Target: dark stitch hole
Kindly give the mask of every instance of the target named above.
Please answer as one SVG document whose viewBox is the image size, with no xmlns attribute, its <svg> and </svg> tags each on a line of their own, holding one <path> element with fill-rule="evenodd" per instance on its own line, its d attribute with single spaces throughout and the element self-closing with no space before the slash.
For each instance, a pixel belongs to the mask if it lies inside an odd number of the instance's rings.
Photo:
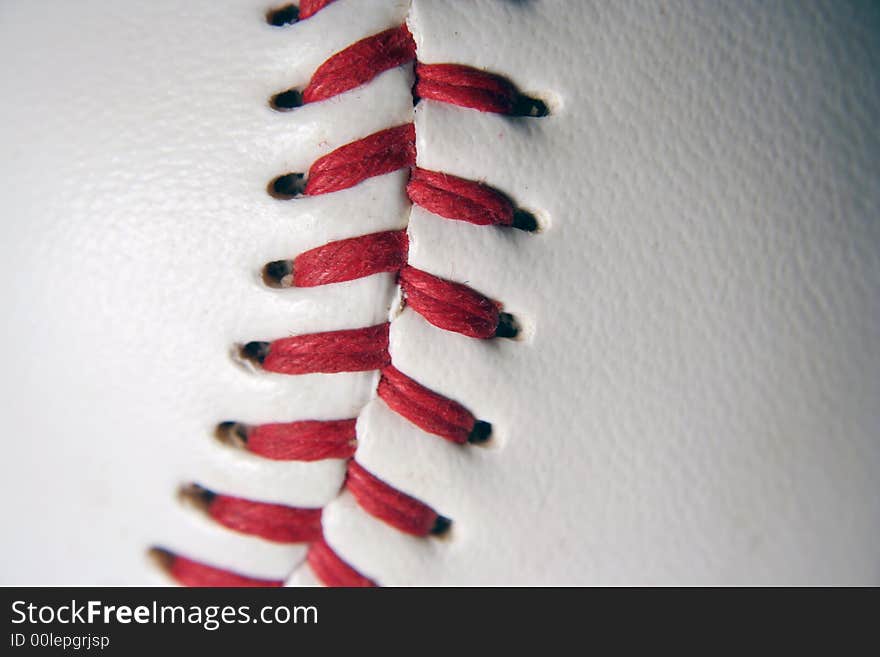
<svg viewBox="0 0 880 657">
<path fill-rule="evenodd" d="M 519 95 L 513 104 L 511 111 L 511 115 L 515 116 L 539 118 L 549 115 L 549 109 L 545 102 L 539 99 L 523 95 Z"/>
<path fill-rule="evenodd" d="M 499 320 L 497 328 L 496 327 L 495 337 L 504 338 L 515 338 L 519 333 L 520 329 L 516 320 L 511 314 L 502 312 L 503 313 L 499 313 Z"/>
<path fill-rule="evenodd" d="M 241 357 L 247 360 L 254 362 L 258 364 L 262 364 L 269 352 L 270 344 L 269 342 L 265 342 L 251 341 L 241 347 Z"/>
<path fill-rule="evenodd" d="M 279 27 L 297 22 L 299 18 L 299 8 L 295 5 L 291 4 L 267 11 L 266 19 L 269 24 L 273 26 Z"/>
<path fill-rule="evenodd" d="M 270 100 L 270 106 L 274 109 L 280 111 L 288 111 L 299 107 L 303 105 L 303 100 L 302 93 L 296 89 L 290 89 L 274 95 Z"/>
<path fill-rule="evenodd" d="M 295 198 L 303 195 L 305 191 L 305 187 L 306 183 L 304 174 L 300 173 L 290 173 L 279 176 L 271 182 L 268 187 L 268 193 L 274 197 L 285 200 Z"/>
<path fill-rule="evenodd" d="M 538 223 L 536 217 L 531 213 L 525 210 L 517 209 L 514 213 L 512 225 L 515 228 L 529 232 L 534 232 L 538 230 Z"/>
<path fill-rule="evenodd" d="M 488 421 L 477 420 L 468 437 L 468 442 L 472 444 L 477 444 L 487 442 L 491 436 L 492 426 Z"/>
<path fill-rule="evenodd" d="M 178 496 L 181 502 L 190 504 L 199 510 L 206 511 L 216 496 L 215 493 L 195 483 L 191 483 L 180 487 L 178 492 Z"/>
<path fill-rule="evenodd" d="M 154 546 L 148 549 L 147 554 L 148 556 L 159 569 L 169 575 L 176 557 L 175 554 L 168 550 L 157 546 Z"/>
<path fill-rule="evenodd" d="M 452 524 L 451 519 L 438 514 L 433 527 L 431 528 L 430 533 L 436 536 L 440 536 L 448 532 Z"/>
<path fill-rule="evenodd" d="M 263 281 L 268 287 L 275 288 L 288 288 L 293 286 L 293 271 L 294 263 L 290 260 L 277 260 L 269 263 L 265 265 L 262 271 L 262 277 Z"/>
<path fill-rule="evenodd" d="M 215 437 L 222 443 L 239 448 L 243 448 L 247 444 L 248 438 L 248 429 L 247 425 L 241 423 L 229 421 L 219 423 L 215 430 Z"/>
</svg>

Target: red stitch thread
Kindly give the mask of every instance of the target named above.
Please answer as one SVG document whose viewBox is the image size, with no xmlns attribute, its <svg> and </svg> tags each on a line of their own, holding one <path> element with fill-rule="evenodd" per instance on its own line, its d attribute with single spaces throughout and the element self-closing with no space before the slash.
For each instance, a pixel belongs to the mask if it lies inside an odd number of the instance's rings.
<svg viewBox="0 0 880 657">
<path fill-rule="evenodd" d="M 375 133 L 365 138 L 345 145 L 320 158 L 311 166 L 305 192 L 309 195 L 318 195 L 348 188 L 366 179 L 415 164 L 415 135 L 413 123 Z M 438 172 L 415 168 L 406 189 L 411 201 L 444 218 L 466 221 L 478 225 L 515 225 L 518 217 L 516 208 L 504 194 L 485 184 Z M 521 227 L 532 229 L 533 217 L 519 217 L 526 225 Z"/>
<path fill-rule="evenodd" d="M 464 221 L 478 225 L 496 225 L 509 226 L 513 224 L 515 207 L 503 194 L 484 184 L 437 172 L 416 168 L 412 172 L 407 188 L 407 193 L 412 202 L 440 216 L 451 219 Z"/>
<path fill-rule="evenodd" d="M 409 266 L 401 270 L 399 278 L 408 305 L 436 326 L 474 338 L 490 338 L 495 336 L 499 325 L 499 314 L 500 304 L 461 284 L 445 280 Z"/>
<path fill-rule="evenodd" d="M 309 334 L 274 340 L 268 347 L 268 352 L 262 359 L 262 367 L 269 371 L 288 374 L 356 372 L 379 369 L 390 362 L 390 356 L 388 352 L 388 339 L 389 329 L 388 322 L 366 328 Z"/>
<path fill-rule="evenodd" d="M 275 460 L 313 461 L 322 459 L 349 458 L 354 454 L 356 442 L 355 419 L 329 421 L 305 421 L 259 425 L 246 429 L 246 446 L 248 450 L 261 456 Z"/>
<path fill-rule="evenodd" d="M 348 464 L 346 487 L 353 495 L 361 507 L 369 513 L 401 531 L 416 536 L 425 536 L 431 533 L 440 533 L 449 526 L 449 520 L 438 514 L 427 505 L 399 491 L 377 478 L 352 459 Z"/>
<path fill-rule="evenodd" d="M 542 101 L 526 97 L 507 78 L 459 64 L 416 64 L 417 80 L 413 90 L 416 98 L 424 98 L 487 112 L 513 115 L 542 116 L 547 113 L 547 107 Z M 365 38 L 328 58 L 315 72 L 302 94 L 302 103 L 309 103 L 324 100 L 366 83 L 382 72 L 413 60 L 416 48 L 411 34 L 405 24 Z M 304 21 L 333 0 L 319 0 L 300 6 L 299 19 Z"/>
<path fill-rule="evenodd" d="M 168 567 L 168 572 L 176 581 L 185 586 L 196 587 L 279 587 L 283 585 L 283 581 L 256 578 L 245 576 L 226 570 L 200 563 L 178 555 L 171 555 L 171 561 Z"/>
<path fill-rule="evenodd" d="M 307 557 L 308 564 L 316 576 L 325 586 L 334 587 L 375 587 L 377 583 L 362 575 L 337 555 L 322 536 L 310 545 Z"/>
<path fill-rule="evenodd" d="M 415 164 L 415 134 L 414 127 L 411 123 L 384 130 L 343 146 L 320 158 L 310 167 L 308 179 L 305 189 L 306 195 L 318 195 L 349 188 L 368 178 L 392 172 Z"/>
<path fill-rule="evenodd" d="M 294 261 L 292 276 L 288 268 L 282 268 L 282 280 L 291 278 L 297 287 L 306 287 L 346 281 L 382 272 L 400 271 L 399 280 L 408 304 L 434 325 L 472 337 L 489 338 L 498 335 L 500 304 L 461 284 L 448 281 L 406 265 L 408 245 L 406 231 L 390 231 L 336 241 L 300 254 Z M 277 354 L 295 344 L 298 350 L 304 343 L 304 336 L 276 341 L 271 347 L 264 363 L 266 369 L 291 373 L 285 365 L 281 371 L 271 358 L 273 353 Z M 280 263 L 270 263 L 270 267 Z"/>
<path fill-rule="evenodd" d="M 476 442 L 487 438 L 491 429 L 489 424 L 475 419 L 473 414 L 460 404 L 429 389 L 402 373 L 390 364 L 383 369 L 377 391 L 379 397 L 393 410 L 427 432 L 457 443 Z"/>
<path fill-rule="evenodd" d="M 280 543 L 294 543 L 314 541 L 321 531 L 321 508 L 296 508 L 284 505 L 260 502 L 224 495 L 216 495 L 208 502 L 208 514 L 219 523 L 230 529 L 243 533 L 257 536 Z"/>
<path fill-rule="evenodd" d="M 312 16 L 335 0 L 300 0 L 299 5 L 299 20 L 304 20 Z"/>
<path fill-rule="evenodd" d="M 406 264 L 408 240 L 405 230 L 376 233 L 329 243 L 301 254 L 295 258 L 293 266 L 293 284 L 298 287 L 308 287 L 351 280 L 378 273 L 397 271 Z"/>
<path fill-rule="evenodd" d="M 350 280 L 382 272 L 399 271 L 399 281 L 409 306 L 436 326 L 475 338 L 510 337 L 516 333 L 513 324 L 500 331 L 500 304 L 464 285 L 443 279 L 406 265 L 408 240 L 405 231 L 392 231 L 332 242 L 302 254 L 294 260 L 292 277 L 282 261 L 281 280 L 292 279 L 299 288 Z M 268 355 L 262 355 L 264 369 L 293 374 L 309 371 L 357 371 L 351 367 L 363 367 L 346 359 L 363 345 L 354 345 L 349 337 L 314 334 L 277 340 L 269 346 Z M 327 349 L 328 340 L 336 358 L 347 358 L 332 370 L 314 361 L 309 351 Z M 280 264 L 271 262 L 268 268 Z M 361 329 L 357 335 L 371 329 Z"/>
<path fill-rule="evenodd" d="M 332 56 L 321 65 L 313 75 L 310 82 L 303 92 L 302 97 L 304 103 L 320 101 L 342 93 L 367 82 L 386 70 L 396 67 L 412 60 L 415 55 L 415 42 L 405 24 L 363 39 Z"/>
<path fill-rule="evenodd" d="M 455 64 L 417 64 L 416 69 L 417 82 L 414 89 L 416 96 L 486 112 L 506 114 L 535 114 L 546 113 L 546 109 L 532 111 L 521 106 L 536 102 L 524 98 L 512 83 L 500 76 L 466 66 Z"/>
<path fill-rule="evenodd" d="M 389 407 L 426 431 L 458 443 L 485 439 L 492 428 L 458 403 L 427 389 L 391 366 L 388 345 L 388 323 L 372 327 L 297 336 L 268 343 L 248 343 L 243 352 L 261 362 L 265 370 L 293 374 L 383 369 L 377 392 Z M 481 339 L 499 335 L 500 305 L 464 285 L 445 280 L 406 265 L 407 241 L 405 231 L 392 231 L 335 242 L 302 254 L 294 261 L 293 284 L 302 287 L 345 281 L 376 273 L 399 270 L 399 282 L 409 305 L 436 326 Z M 220 523 L 235 530 L 282 542 L 311 541 L 307 559 L 315 575 L 327 586 L 375 586 L 374 582 L 357 572 L 331 549 L 320 532 L 321 509 L 299 509 L 209 493 L 208 512 Z M 415 165 L 415 132 L 412 123 L 384 130 L 341 147 L 316 161 L 310 169 L 305 194 L 317 195 L 349 188 L 368 178 Z M 416 96 L 489 112 L 538 116 L 547 113 L 543 102 L 523 97 L 512 83 L 497 75 L 454 64 L 416 65 Z M 415 43 L 405 25 L 363 39 L 330 58 L 315 72 L 301 99 L 306 103 L 320 101 L 353 88 L 415 57 Z M 412 201 L 440 216 L 481 225 L 528 226 L 531 222 L 517 223 L 517 211 L 506 196 L 483 184 L 416 168 L 406 189 Z M 263 425 L 243 430 L 248 449 L 269 458 L 309 460 L 352 456 L 355 419 L 332 422 L 299 422 Z M 353 461 L 349 461 L 346 486 L 364 509 L 404 532 L 420 536 L 447 527 L 449 521 L 423 503 L 387 485 Z M 251 578 L 174 556 L 170 571 L 181 583 L 197 586 L 280 586 L 280 581 Z M 301 0 L 298 19 L 307 19 L 334 0 Z"/>
</svg>

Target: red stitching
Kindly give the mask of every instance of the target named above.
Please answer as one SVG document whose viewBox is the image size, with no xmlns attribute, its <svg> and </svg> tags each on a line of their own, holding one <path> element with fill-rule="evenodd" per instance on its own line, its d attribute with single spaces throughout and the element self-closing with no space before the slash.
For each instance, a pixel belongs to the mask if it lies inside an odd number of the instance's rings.
<svg viewBox="0 0 880 657">
<path fill-rule="evenodd" d="M 360 506 L 367 512 L 403 532 L 417 536 L 425 536 L 431 533 L 439 533 L 447 527 L 449 521 L 425 504 L 399 491 L 377 478 L 352 459 L 348 464 L 346 488 L 353 495 Z"/>
<path fill-rule="evenodd" d="M 336 241 L 267 266 L 266 275 L 283 286 L 309 287 L 352 280 L 382 272 L 398 272 L 398 281 L 407 304 L 434 325 L 478 339 L 515 334 L 500 311 L 501 304 L 460 283 L 449 281 L 407 265 L 408 241 L 406 230 L 382 232 Z M 287 337 L 268 343 L 248 343 L 243 349 L 244 355 L 260 363 L 265 370 L 291 375 L 382 370 L 376 393 L 389 408 L 427 432 L 459 444 L 487 439 L 492 426 L 476 419 L 466 407 L 423 386 L 391 365 L 388 322 L 376 326 Z M 314 196 L 347 189 L 369 178 L 406 168 L 412 169 L 406 191 L 412 202 L 441 217 L 482 225 L 512 226 L 534 230 L 534 217 L 517 209 L 506 195 L 484 184 L 416 167 L 415 131 L 412 123 L 383 130 L 343 146 L 318 159 L 310 168 L 303 194 Z M 323 422 L 307 421 L 249 426 L 227 422 L 220 426 L 253 453 L 276 460 L 348 459 L 345 487 L 365 511 L 405 533 L 422 536 L 444 530 L 450 521 L 420 501 L 391 487 L 354 461 L 356 419 Z M 321 509 L 302 509 L 211 494 L 207 510 L 218 523 L 235 530 L 282 542 L 310 542 L 307 560 L 316 577 L 328 586 L 376 586 L 333 551 L 321 534 Z M 416 64 L 414 96 L 487 112 L 539 116 L 547 112 L 542 102 L 523 96 L 511 82 L 500 76 L 457 64 Z M 302 94 L 302 103 L 318 102 L 354 88 L 415 57 L 415 42 L 404 24 L 363 39 L 330 57 L 317 69 Z M 251 578 L 176 556 L 169 571 L 181 582 L 192 585 L 280 585 L 277 581 Z M 301 0 L 298 20 L 305 20 L 327 6 L 332 0 Z"/>
<path fill-rule="evenodd" d="M 306 195 L 318 195 L 346 189 L 359 183 L 368 178 L 389 173 L 415 164 L 415 133 L 413 124 L 406 124 L 378 132 L 362 139 L 343 146 L 320 158 L 311 166 L 305 190 Z"/>
<path fill-rule="evenodd" d="M 375 587 L 377 583 L 362 575 L 349 564 L 339 557 L 326 542 L 322 536 L 310 545 L 307 558 L 310 567 L 316 576 L 325 586 L 338 587 Z"/>
<path fill-rule="evenodd" d="M 397 272 L 407 263 L 408 239 L 405 230 L 376 233 L 333 242 L 302 253 L 293 260 L 292 283 L 297 287 L 309 287 L 347 281 L 383 272 Z"/>
<path fill-rule="evenodd" d="M 465 221 L 477 225 L 494 225 L 509 226 L 513 224 L 515 209 L 513 203 L 500 192 L 484 184 L 437 172 L 416 168 L 412 172 L 407 188 L 407 194 L 414 204 L 421 206 L 433 213 L 449 219 Z"/>
<path fill-rule="evenodd" d="M 269 344 L 267 353 L 262 359 L 262 367 L 269 371 L 287 374 L 330 373 L 366 371 L 380 369 L 391 361 L 388 351 L 388 323 L 383 324 L 365 328 L 309 334 L 275 340 Z"/>
<path fill-rule="evenodd" d="M 304 20 L 312 16 L 335 0 L 300 0 L 299 5 L 299 20 Z"/>
<path fill-rule="evenodd" d="M 215 495 L 208 505 L 208 514 L 219 523 L 232 530 L 256 536 L 280 543 L 297 543 L 314 541 L 321 533 L 321 509 L 301 508 L 255 501 L 224 495 Z"/>
<path fill-rule="evenodd" d="M 332 56 L 317 69 L 302 94 L 303 103 L 309 103 L 324 100 L 366 83 L 381 73 L 413 60 L 415 56 L 415 42 L 405 24 L 363 39 Z"/>
<path fill-rule="evenodd" d="M 354 454 L 356 442 L 355 419 L 328 421 L 302 421 L 286 423 L 272 423 L 249 427 L 239 424 L 227 427 L 227 431 L 236 432 L 246 448 L 253 453 L 274 460 L 311 461 L 336 458 L 350 458 Z"/>
<path fill-rule="evenodd" d="M 427 432 L 441 437 L 455 443 L 477 442 L 485 437 L 486 423 L 479 423 L 472 413 L 459 403 L 432 391 L 401 372 L 390 364 L 383 369 L 377 389 L 378 396 L 393 410 Z"/>
<path fill-rule="evenodd" d="M 407 304 L 433 324 L 441 328 L 477 338 L 490 338 L 495 336 L 499 323 L 500 304 L 464 285 L 443 279 L 406 265 L 408 241 L 405 231 L 391 231 L 332 242 L 299 255 L 293 262 L 292 273 L 287 275 L 297 287 L 307 287 L 350 280 L 382 272 L 399 271 L 398 279 L 405 296 Z M 308 343 L 304 337 L 280 340 L 274 343 L 264 364 L 266 369 L 288 373 L 301 373 L 292 370 L 287 362 L 280 368 L 272 354 L 290 352 L 295 344 L 297 352 L 314 347 L 314 336 Z M 347 336 L 336 336 L 338 350 L 353 351 Z"/>
<path fill-rule="evenodd" d="M 485 184 L 438 172 L 415 168 L 415 135 L 413 123 L 378 132 L 340 147 L 317 160 L 310 168 L 304 194 L 318 195 L 349 188 L 369 178 L 413 166 L 406 190 L 411 201 L 440 216 L 450 219 L 464 221 L 478 225 L 494 225 L 507 226 L 516 225 L 518 211 L 509 198 L 501 192 Z"/>
<path fill-rule="evenodd" d="M 416 69 L 417 82 L 415 88 L 415 94 L 419 97 L 457 105 L 486 112 L 507 114 L 512 112 L 520 94 L 512 84 L 502 77 L 457 64 L 417 64 Z"/>
<path fill-rule="evenodd" d="M 411 34 L 405 24 L 365 38 L 328 58 L 315 72 L 302 94 L 302 103 L 310 103 L 327 99 L 368 82 L 381 73 L 413 60 L 416 54 L 416 46 Z M 490 113 L 542 115 L 547 108 L 539 109 L 508 80 L 504 77 L 459 64 L 428 64 L 418 63 L 415 68 L 416 82 L 413 91 L 415 96 Z M 333 0 L 319 0 L 300 4 L 299 20 L 306 20 Z"/>
<path fill-rule="evenodd" d="M 283 585 L 283 581 L 279 580 L 262 579 L 245 576 L 231 571 L 211 566 L 177 555 L 169 555 L 170 561 L 167 567 L 167 571 L 176 581 L 185 586 L 196 587 L 279 587 Z"/>
<path fill-rule="evenodd" d="M 446 330 L 453 331 L 474 338 L 490 338 L 495 336 L 499 323 L 499 310 L 502 305 L 464 285 L 442 279 L 407 265 L 400 271 L 399 281 L 408 305 L 434 325 Z"/>
</svg>

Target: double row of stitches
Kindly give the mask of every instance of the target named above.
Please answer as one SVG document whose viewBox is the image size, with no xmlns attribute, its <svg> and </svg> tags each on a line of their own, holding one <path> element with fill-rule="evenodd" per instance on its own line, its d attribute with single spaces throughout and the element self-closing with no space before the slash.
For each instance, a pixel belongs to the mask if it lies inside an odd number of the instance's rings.
<svg viewBox="0 0 880 657">
<path fill-rule="evenodd" d="M 501 304 L 464 285 L 437 277 L 408 264 L 408 235 L 406 230 L 375 233 L 329 243 L 286 260 L 269 263 L 264 270 L 264 280 L 275 287 L 310 287 L 347 281 L 383 272 L 395 273 L 406 305 L 435 326 L 481 340 L 516 336 L 515 318 L 503 312 Z M 374 326 L 250 342 L 242 347 L 242 355 L 265 370 L 290 375 L 380 370 L 377 394 L 389 408 L 428 433 L 461 445 L 485 441 L 491 434 L 491 424 L 477 419 L 462 403 L 430 390 L 394 367 L 389 351 L 388 322 Z M 416 167 L 415 127 L 410 123 L 383 130 L 343 146 L 314 162 L 307 173 L 290 173 L 279 177 L 270 185 L 277 196 L 323 195 L 352 187 L 368 178 L 407 168 L 411 172 L 406 191 L 411 201 L 441 218 L 481 225 L 535 230 L 535 217 L 515 207 L 506 195 L 484 184 Z M 348 459 L 344 486 L 363 510 L 405 533 L 425 537 L 445 532 L 452 522 L 429 506 L 381 481 L 356 460 L 356 419 L 328 421 L 309 420 L 252 426 L 224 421 L 218 428 L 222 438 L 261 457 L 278 460 Z M 184 492 L 217 522 L 233 530 L 279 543 L 309 543 L 308 562 L 316 577 L 326 585 L 371 586 L 375 583 L 358 572 L 327 544 L 321 530 L 321 509 L 304 509 L 237 498 L 192 485 Z M 285 91 L 272 98 L 274 107 L 287 109 L 324 100 L 365 83 L 382 72 L 415 60 L 415 43 L 405 24 L 359 41 L 328 59 L 315 73 L 306 88 Z M 464 66 L 415 63 L 416 83 L 412 91 L 417 99 L 450 103 L 475 110 L 522 116 L 541 116 L 547 111 L 541 102 L 522 95 L 507 79 Z M 260 580 L 224 570 L 175 554 L 165 553 L 167 568 L 180 582 L 191 585 L 281 585 L 280 581 Z M 330 0 L 301 2 L 298 20 L 303 20 L 328 4 Z M 296 18 L 293 10 L 286 9 L 287 22 Z"/>
</svg>

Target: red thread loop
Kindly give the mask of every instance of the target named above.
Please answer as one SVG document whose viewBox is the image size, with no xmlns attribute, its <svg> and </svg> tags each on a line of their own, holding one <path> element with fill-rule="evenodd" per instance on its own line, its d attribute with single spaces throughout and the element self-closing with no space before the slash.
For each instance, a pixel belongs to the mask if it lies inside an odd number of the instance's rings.
<svg viewBox="0 0 880 657">
<path fill-rule="evenodd" d="M 338 556 L 326 542 L 323 536 L 310 545 L 307 557 L 308 564 L 316 576 L 326 587 L 375 587 L 377 583 L 362 575 Z"/>
<path fill-rule="evenodd" d="M 295 258 L 293 268 L 293 284 L 298 287 L 309 287 L 346 281 L 384 272 L 396 272 L 406 264 L 408 240 L 405 230 L 377 233 L 336 241 L 303 253 Z"/>
<path fill-rule="evenodd" d="M 406 124 L 378 132 L 359 140 L 340 147 L 319 159 L 310 167 L 308 179 L 305 189 L 306 195 L 318 195 L 337 191 L 351 187 L 368 178 L 392 172 L 415 164 L 415 132 L 413 124 Z"/>
<path fill-rule="evenodd" d="M 416 69 L 417 82 L 413 90 L 417 97 L 429 99 L 487 112 L 524 116 L 543 116 L 548 113 L 546 105 L 541 101 L 523 96 L 511 82 L 500 76 L 466 66 L 454 64 L 417 64 Z"/>
<path fill-rule="evenodd" d="M 302 421 L 287 423 L 274 423 L 255 426 L 246 430 L 246 448 L 253 453 L 274 460 L 314 461 L 324 459 L 339 459 L 350 458 L 354 454 L 356 442 L 355 419 L 329 421 Z"/>
<path fill-rule="evenodd" d="M 262 367 L 269 371 L 288 374 L 356 372 L 380 369 L 390 362 L 390 356 L 388 351 L 389 337 L 389 329 L 388 322 L 375 326 L 358 329 L 334 331 L 296 336 L 276 340 L 269 345 L 268 352 L 262 360 Z"/>
<path fill-rule="evenodd" d="M 449 521 L 425 504 L 397 490 L 379 479 L 359 465 L 355 460 L 351 460 L 348 465 L 346 487 L 365 511 L 403 532 L 417 536 L 425 536 L 431 533 L 440 533 L 449 526 Z"/>
<path fill-rule="evenodd" d="M 261 537 L 271 541 L 282 543 L 293 543 L 310 542 L 321 535 L 321 508 L 298 508 L 277 504 L 258 502 L 225 495 L 216 495 L 208 502 L 208 514 L 219 523 L 232 530 Z"/>
<path fill-rule="evenodd" d="M 302 98 L 304 103 L 316 102 L 335 96 L 365 83 L 387 70 L 401 65 L 414 59 L 415 55 L 415 42 L 405 24 L 363 39 L 348 47 L 329 58 L 315 71 L 308 86 L 303 91 Z"/>
<path fill-rule="evenodd" d="M 473 414 L 459 403 L 434 392 L 402 373 L 390 364 L 383 369 L 377 391 L 379 397 L 394 411 L 425 431 L 456 443 L 476 442 L 487 438 L 491 428 L 487 423 L 476 420 Z"/>
<path fill-rule="evenodd" d="M 399 278 L 408 305 L 437 327 L 471 337 L 484 339 L 495 337 L 499 324 L 499 314 L 500 304 L 461 284 L 445 280 L 409 266 L 401 270 Z"/>
<path fill-rule="evenodd" d="M 261 579 L 241 575 L 231 571 L 211 566 L 177 555 L 170 555 L 170 562 L 167 568 L 167 573 L 182 585 L 192 587 L 281 587 L 284 581 L 278 580 Z"/>
<path fill-rule="evenodd" d="M 515 208 L 508 198 L 496 190 L 484 184 L 437 172 L 415 168 L 407 186 L 407 192 L 412 202 L 438 215 L 449 219 L 465 221 L 477 225 L 496 225 L 509 226 L 513 224 Z"/>
</svg>

